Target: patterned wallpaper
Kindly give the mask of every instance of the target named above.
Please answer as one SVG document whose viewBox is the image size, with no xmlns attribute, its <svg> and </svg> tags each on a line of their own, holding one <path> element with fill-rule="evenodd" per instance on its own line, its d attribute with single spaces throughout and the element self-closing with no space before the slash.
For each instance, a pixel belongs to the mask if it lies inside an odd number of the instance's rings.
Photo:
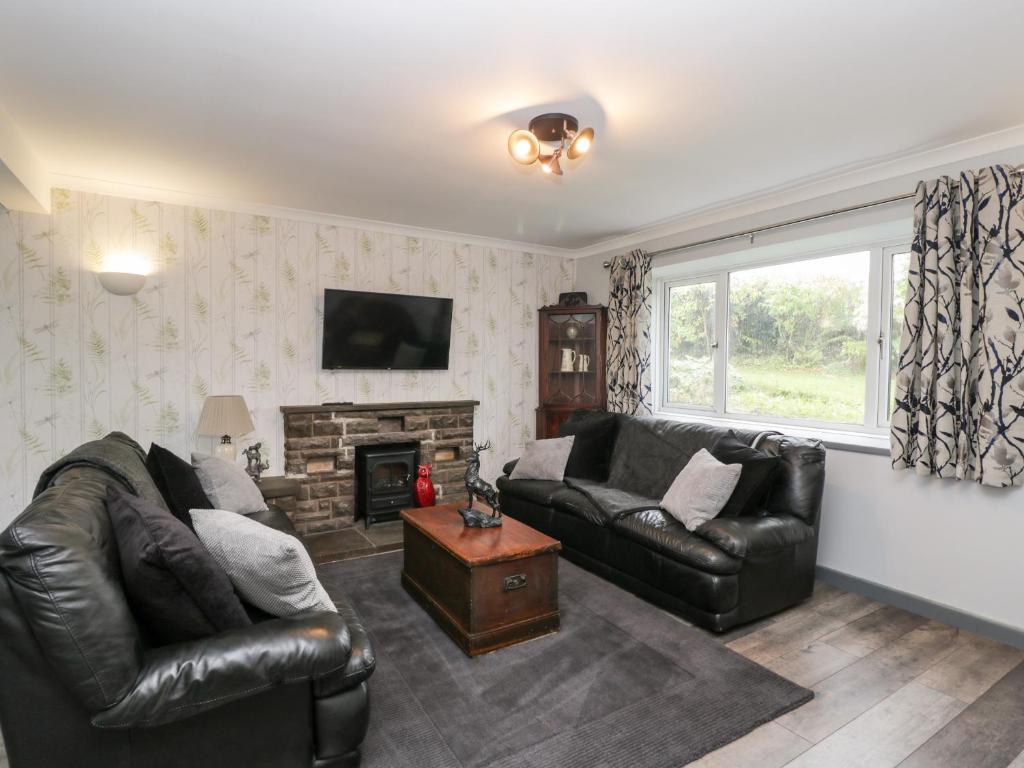
<svg viewBox="0 0 1024 768">
<path fill-rule="evenodd" d="M 0 212 L 0 436 L 0 526 L 26 506 L 41 469 L 79 444 L 117 428 L 135 437 L 145 447 L 155 440 L 184 457 L 193 449 L 210 451 L 213 439 L 196 437 L 195 428 L 206 394 L 241 393 L 252 410 L 257 433 L 238 442 L 240 447 L 262 440 L 274 475 L 282 472 L 282 422 L 277 406 L 335 400 L 365 402 L 478 398 L 476 440 L 490 439 L 494 450 L 485 455 L 483 475 L 491 479 L 533 434 L 536 401 L 537 309 L 574 284 L 574 262 L 556 257 L 298 221 L 54 189 L 51 215 Z M 455 297 L 451 365 L 447 372 L 332 372 L 319 369 L 322 292 L 325 286 Z M 133 297 L 117 297 L 103 290 L 94 274 L 108 251 L 129 247 L 147 254 L 153 269 L 142 292 Z"/>
</svg>

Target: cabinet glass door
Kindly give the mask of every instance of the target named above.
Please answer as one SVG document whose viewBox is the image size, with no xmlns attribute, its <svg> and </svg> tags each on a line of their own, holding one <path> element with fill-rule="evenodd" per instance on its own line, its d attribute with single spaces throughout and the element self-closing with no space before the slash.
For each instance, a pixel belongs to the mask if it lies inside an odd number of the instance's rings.
<svg viewBox="0 0 1024 768">
<path fill-rule="evenodd" d="M 546 379 L 544 383 L 544 404 L 569 404 L 584 407 L 595 405 L 600 400 L 597 389 L 598 341 L 598 325 L 596 313 L 575 313 L 551 315 L 547 316 L 546 351 Z"/>
</svg>

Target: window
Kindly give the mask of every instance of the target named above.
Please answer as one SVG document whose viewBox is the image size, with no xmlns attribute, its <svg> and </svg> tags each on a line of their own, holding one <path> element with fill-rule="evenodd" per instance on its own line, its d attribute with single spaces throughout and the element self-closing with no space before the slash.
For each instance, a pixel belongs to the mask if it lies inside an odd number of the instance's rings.
<svg viewBox="0 0 1024 768">
<path fill-rule="evenodd" d="M 669 355 L 668 396 L 671 402 L 707 408 L 714 407 L 714 351 L 716 346 L 715 321 L 715 302 L 716 286 L 714 282 L 701 282 L 692 284 L 671 286 L 668 293 L 670 320 L 668 334 Z"/>
<path fill-rule="evenodd" d="M 656 367 L 659 410 L 740 421 L 801 425 L 882 435 L 887 425 L 899 352 L 909 259 L 907 246 L 878 246 L 755 262 L 744 256 L 719 259 L 725 266 L 709 270 L 710 259 L 675 268 L 675 277 L 658 277 L 658 310 Z"/>
<path fill-rule="evenodd" d="M 727 406 L 728 412 L 849 424 L 861 423 L 864 414 L 868 300 L 869 252 L 861 252 L 731 272 L 729 283 L 729 313 L 730 325 L 728 371 Z"/>
<path fill-rule="evenodd" d="M 888 303 L 889 315 L 889 348 L 888 357 L 889 375 L 886 381 L 886 404 L 891 403 L 894 396 L 897 370 L 901 348 L 901 341 L 904 318 L 904 307 L 906 302 L 910 253 L 906 251 L 892 254 L 890 261 L 889 294 L 891 298 Z M 887 421 L 889 417 L 888 412 L 882 421 Z"/>
</svg>

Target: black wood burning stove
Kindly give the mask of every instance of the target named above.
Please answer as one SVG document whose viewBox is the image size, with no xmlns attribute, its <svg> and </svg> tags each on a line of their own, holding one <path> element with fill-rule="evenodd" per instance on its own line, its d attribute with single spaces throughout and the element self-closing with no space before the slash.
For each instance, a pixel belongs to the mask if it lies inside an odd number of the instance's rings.
<svg viewBox="0 0 1024 768">
<path fill-rule="evenodd" d="M 355 458 L 356 496 L 355 519 L 362 517 L 366 528 L 375 523 L 398 519 L 402 508 L 416 507 L 414 487 L 419 459 L 419 443 L 396 443 L 384 445 L 357 446 Z"/>
</svg>

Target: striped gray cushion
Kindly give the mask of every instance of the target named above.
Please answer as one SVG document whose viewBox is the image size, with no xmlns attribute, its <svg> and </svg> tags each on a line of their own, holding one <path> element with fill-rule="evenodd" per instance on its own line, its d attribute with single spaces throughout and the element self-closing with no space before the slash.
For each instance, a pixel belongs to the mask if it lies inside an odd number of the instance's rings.
<svg viewBox="0 0 1024 768">
<path fill-rule="evenodd" d="M 267 506 L 257 485 L 241 466 L 214 456 L 193 452 L 191 455 L 192 463 L 204 491 L 210 502 L 217 508 L 244 514 L 250 514 L 267 510 Z"/>
<path fill-rule="evenodd" d="M 276 616 L 290 616 L 312 610 L 336 611 L 334 604 L 318 579 L 310 556 L 297 538 L 230 511 L 192 509 L 190 513 L 196 534 L 215 560 L 229 576 L 236 590 L 251 605 Z"/>
</svg>

